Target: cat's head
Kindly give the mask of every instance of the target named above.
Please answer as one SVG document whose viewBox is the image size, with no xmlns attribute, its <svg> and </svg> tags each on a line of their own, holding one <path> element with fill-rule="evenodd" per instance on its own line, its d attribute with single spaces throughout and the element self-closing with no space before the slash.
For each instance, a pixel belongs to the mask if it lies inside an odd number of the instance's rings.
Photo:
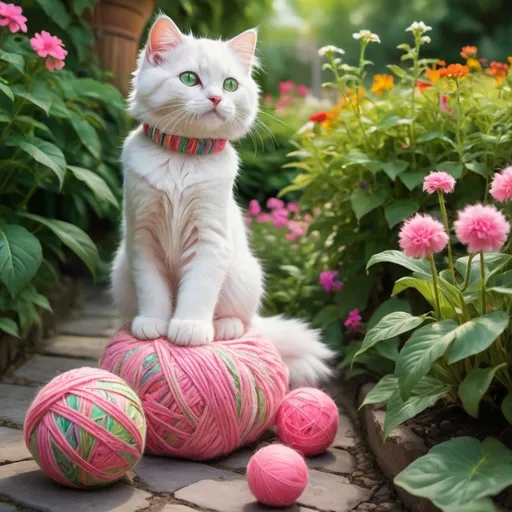
<svg viewBox="0 0 512 512">
<path fill-rule="evenodd" d="M 146 47 L 141 51 L 137 69 L 134 75 L 129 111 L 138 121 L 152 125 L 166 133 L 188 137 L 203 138 L 226 138 L 231 140 L 243 137 L 249 130 L 257 115 L 259 89 L 251 75 L 252 69 L 256 64 L 254 55 L 257 37 L 257 30 L 249 30 L 228 41 L 201 39 L 182 34 L 170 18 L 161 14 L 156 20 L 151 29 Z"/>
</svg>

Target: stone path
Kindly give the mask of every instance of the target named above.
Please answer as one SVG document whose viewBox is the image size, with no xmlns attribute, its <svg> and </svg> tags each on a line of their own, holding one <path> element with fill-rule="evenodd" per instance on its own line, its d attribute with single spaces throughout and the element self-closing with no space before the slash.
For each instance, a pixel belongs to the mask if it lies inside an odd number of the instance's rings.
<svg viewBox="0 0 512 512">
<path fill-rule="evenodd" d="M 99 357 L 110 336 L 119 328 L 120 323 L 105 293 L 95 289 L 84 287 L 73 315 L 60 325 L 57 335 L 49 340 L 41 354 L 37 354 L 2 379 L 0 383 L 0 512 L 42 511 L 47 512 L 190 512 L 204 510 L 223 512 L 261 512 L 269 509 L 256 503 L 248 489 L 244 476 L 246 465 L 255 447 L 243 449 L 226 458 L 206 463 L 200 463 L 146 456 L 122 481 L 101 490 L 81 491 L 64 488 L 55 484 L 40 471 L 24 444 L 22 428 L 25 412 L 37 389 L 59 373 L 82 366 L 96 366 Z M 310 481 L 298 504 L 285 510 L 296 512 L 348 512 L 352 511 L 403 512 L 402 507 L 388 484 L 376 469 L 362 442 L 348 416 L 340 411 L 340 428 L 334 444 L 327 453 L 308 460 L 310 471 Z"/>
</svg>

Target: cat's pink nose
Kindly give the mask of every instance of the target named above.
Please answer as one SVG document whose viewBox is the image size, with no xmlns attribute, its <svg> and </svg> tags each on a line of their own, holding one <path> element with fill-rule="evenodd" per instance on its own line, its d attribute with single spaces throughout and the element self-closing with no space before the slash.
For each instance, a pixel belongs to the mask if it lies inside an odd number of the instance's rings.
<svg viewBox="0 0 512 512">
<path fill-rule="evenodd" d="M 208 99 L 213 103 L 214 107 L 218 107 L 216 106 L 221 102 L 222 98 L 219 96 L 210 96 Z"/>
</svg>

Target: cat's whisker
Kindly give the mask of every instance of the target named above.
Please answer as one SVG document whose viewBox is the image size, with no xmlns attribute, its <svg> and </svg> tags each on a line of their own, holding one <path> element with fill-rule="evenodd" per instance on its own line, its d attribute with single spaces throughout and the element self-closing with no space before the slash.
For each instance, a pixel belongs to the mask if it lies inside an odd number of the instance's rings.
<svg viewBox="0 0 512 512">
<path fill-rule="evenodd" d="M 284 126 L 290 129 L 294 129 L 293 128 L 283 121 L 275 116 L 274 116 L 263 110 L 260 110 L 260 114 L 262 114 L 266 115 L 270 117 Z"/>
</svg>

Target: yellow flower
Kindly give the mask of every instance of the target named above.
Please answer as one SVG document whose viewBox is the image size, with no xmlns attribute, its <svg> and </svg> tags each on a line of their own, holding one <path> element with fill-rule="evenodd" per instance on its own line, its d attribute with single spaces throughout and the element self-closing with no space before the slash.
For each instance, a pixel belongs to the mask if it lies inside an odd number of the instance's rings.
<svg viewBox="0 0 512 512">
<path fill-rule="evenodd" d="M 394 85 L 394 76 L 387 74 L 376 74 L 371 88 L 371 91 L 375 93 L 380 96 L 386 91 L 392 89 Z"/>
<path fill-rule="evenodd" d="M 477 59 L 473 58 L 468 58 L 466 63 L 470 70 L 473 71 L 480 72 L 482 71 L 482 67 L 480 63 Z"/>
<path fill-rule="evenodd" d="M 430 81 L 432 85 L 434 85 L 439 81 L 440 77 L 440 71 L 437 69 L 431 68 L 427 68 L 425 72 L 426 78 Z"/>
<path fill-rule="evenodd" d="M 507 59 L 510 65 L 512 66 L 512 57 L 508 56 L 510 57 L 507 57 Z"/>
</svg>

